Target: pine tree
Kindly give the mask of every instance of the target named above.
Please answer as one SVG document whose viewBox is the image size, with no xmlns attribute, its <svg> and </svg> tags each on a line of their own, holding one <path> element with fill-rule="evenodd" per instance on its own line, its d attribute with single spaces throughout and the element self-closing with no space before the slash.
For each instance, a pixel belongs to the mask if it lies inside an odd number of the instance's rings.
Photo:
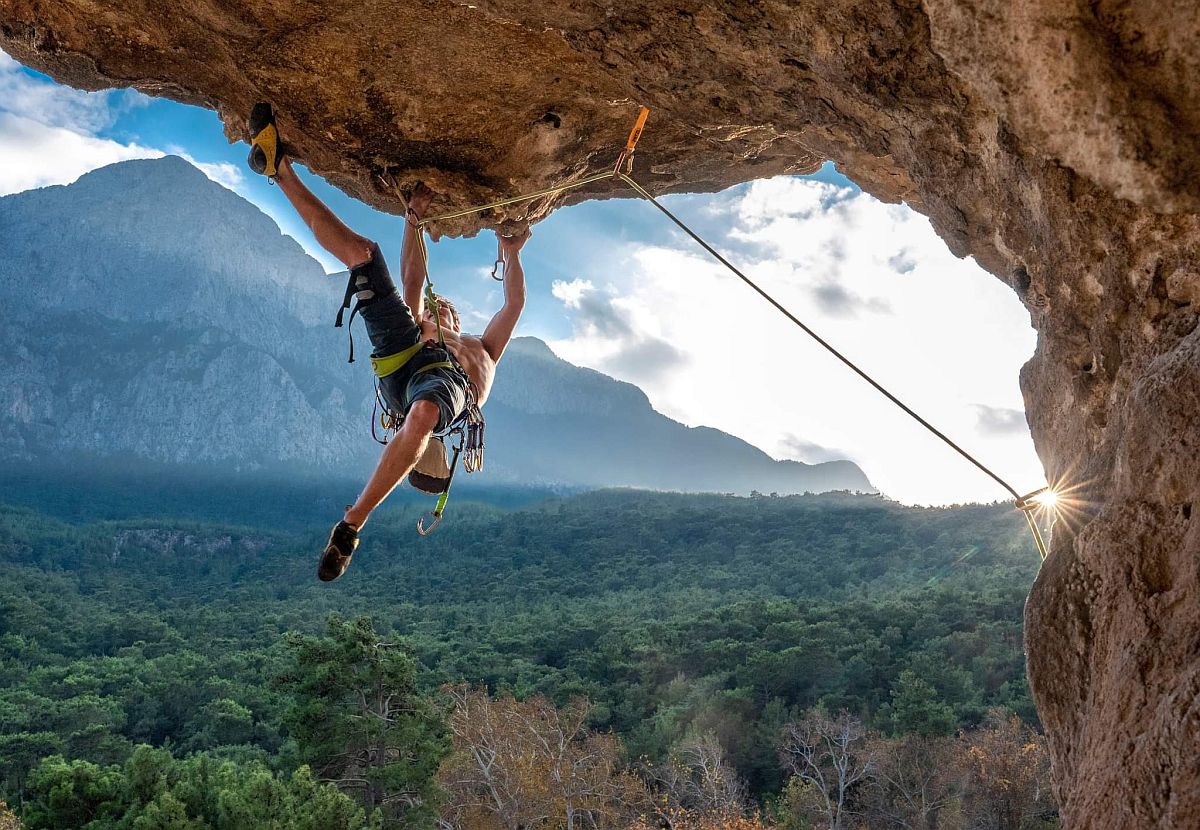
<svg viewBox="0 0 1200 830">
<path fill-rule="evenodd" d="M 449 748 L 444 717 L 432 700 L 418 692 L 415 661 L 401 644 L 381 642 L 367 617 L 349 621 L 331 614 L 325 638 L 291 634 L 287 641 L 294 659 L 292 668 L 280 681 L 291 693 L 294 702 L 285 715 L 285 723 L 300 746 L 302 759 L 308 762 L 320 780 L 336 783 L 341 789 L 357 792 L 369 813 L 380 808 L 389 821 L 411 828 L 433 825 L 439 794 L 435 779 L 439 764 Z"/>
<path fill-rule="evenodd" d="M 937 691 L 931 684 L 910 670 L 904 670 L 892 688 L 889 712 L 894 734 L 913 734 L 929 737 L 950 735 L 954 732 L 955 720 L 953 710 L 938 699 Z"/>
</svg>

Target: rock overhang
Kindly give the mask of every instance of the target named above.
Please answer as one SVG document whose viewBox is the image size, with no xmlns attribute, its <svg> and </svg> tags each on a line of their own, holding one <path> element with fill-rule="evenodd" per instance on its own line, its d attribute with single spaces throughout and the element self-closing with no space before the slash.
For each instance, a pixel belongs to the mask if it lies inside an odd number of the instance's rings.
<svg viewBox="0 0 1200 830">
<path fill-rule="evenodd" d="M 1200 295 L 1200 98 L 1200 6 L 1175 0 L 1142 3 L 981 0 L 658 2 L 574 2 L 345 0 L 239 5 L 210 0 L 124 2 L 0 0 L 0 49 L 62 81 L 88 89 L 125 86 L 218 110 L 232 139 L 243 138 L 243 119 L 255 100 L 272 100 L 299 159 L 345 192 L 385 211 L 401 212 L 400 190 L 422 179 L 442 193 L 440 207 L 452 209 L 566 182 L 612 166 L 641 104 L 653 110 L 638 152 L 637 178 L 652 192 L 711 191 L 754 178 L 812 171 L 827 158 L 871 194 L 924 212 L 955 254 L 972 256 L 1016 291 L 1039 331 L 1039 350 L 1021 374 L 1031 428 L 1049 479 L 1083 483 L 1088 506 L 1078 526 L 1060 526 L 1028 610 L 1031 681 L 1054 749 L 1060 800 L 1073 827 L 1105 826 L 1106 816 L 1136 813 L 1144 826 L 1185 826 L 1200 814 L 1193 746 L 1199 737 L 1186 708 L 1193 661 L 1186 633 L 1196 629 L 1200 522 L 1190 507 L 1200 496 L 1200 421 L 1200 347 L 1196 345 Z M 562 204 L 621 193 L 604 186 L 434 229 L 455 236 L 489 226 L 535 221 Z M 1112 757 L 1134 757 L 1133 767 L 1110 764 Z"/>
</svg>

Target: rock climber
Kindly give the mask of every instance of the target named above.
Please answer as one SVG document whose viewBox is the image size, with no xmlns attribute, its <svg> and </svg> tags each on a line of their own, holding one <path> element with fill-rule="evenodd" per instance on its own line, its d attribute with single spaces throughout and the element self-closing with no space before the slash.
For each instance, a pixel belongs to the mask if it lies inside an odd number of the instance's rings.
<svg viewBox="0 0 1200 830">
<path fill-rule="evenodd" d="M 418 226 L 435 194 L 422 183 L 409 196 L 401 259 L 401 289 L 395 286 L 378 244 L 352 231 L 302 183 L 292 168 L 269 104 L 255 105 L 248 122 L 252 147 L 248 163 L 255 172 L 270 177 L 280 188 L 312 232 L 319 244 L 351 270 L 347 301 L 352 291 L 373 348 L 372 358 L 385 408 L 402 422 L 359 496 L 332 530 L 318 566 L 318 579 L 332 581 L 344 573 L 359 542 L 359 532 L 372 513 L 421 459 L 433 435 L 450 428 L 469 407 L 481 407 L 491 391 L 496 368 L 524 308 L 526 292 L 520 252 L 531 233 L 528 229 L 513 237 L 497 233 L 504 270 L 504 303 L 480 336 L 462 334 L 456 307 L 446 299 L 434 294 L 436 309 L 428 307 L 423 293 L 426 271 Z"/>
</svg>

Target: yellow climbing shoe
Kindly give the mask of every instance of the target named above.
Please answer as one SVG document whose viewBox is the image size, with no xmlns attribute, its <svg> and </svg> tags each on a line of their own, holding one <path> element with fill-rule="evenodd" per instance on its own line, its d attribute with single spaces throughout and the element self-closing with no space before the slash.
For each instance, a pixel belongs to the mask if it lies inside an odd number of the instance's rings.
<svg viewBox="0 0 1200 830">
<path fill-rule="evenodd" d="M 261 101 L 253 107 L 248 123 L 252 147 L 248 159 L 249 167 L 257 173 L 272 178 L 278 175 L 280 163 L 283 157 L 283 145 L 279 137 L 271 105 Z"/>
</svg>

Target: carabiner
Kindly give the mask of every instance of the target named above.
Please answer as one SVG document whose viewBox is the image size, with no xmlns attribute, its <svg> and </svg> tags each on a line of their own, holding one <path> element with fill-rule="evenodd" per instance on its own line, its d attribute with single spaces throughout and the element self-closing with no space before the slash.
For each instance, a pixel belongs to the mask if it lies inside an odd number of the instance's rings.
<svg viewBox="0 0 1200 830">
<path fill-rule="evenodd" d="M 504 278 L 503 273 L 504 268 L 503 249 L 501 239 L 497 230 L 497 251 L 496 258 L 491 271 L 491 275 L 492 279 L 503 282 Z M 498 270 L 500 273 L 499 277 L 497 274 Z"/>
<path fill-rule="evenodd" d="M 439 524 L 442 516 L 441 512 L 435 510 L 419 518 L 416 525 L 417 532 L 423 536 L 429 535 Z M 433 522 L 426 528 L 424 522 L 427 517 L 433 517 Z"/>
</svg>

